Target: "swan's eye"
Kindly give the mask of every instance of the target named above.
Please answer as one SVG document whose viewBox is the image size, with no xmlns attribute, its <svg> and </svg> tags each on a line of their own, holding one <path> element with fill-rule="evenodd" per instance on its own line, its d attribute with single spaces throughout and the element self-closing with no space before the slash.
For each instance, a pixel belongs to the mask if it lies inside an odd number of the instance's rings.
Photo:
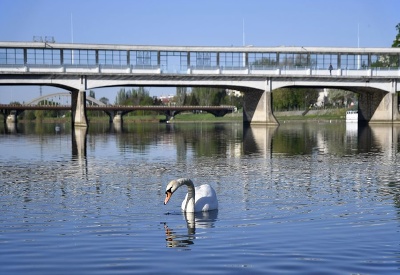
<svg viewBox="0 0 400 275">
<path fill-rule="evenodd" d="M 172 193 L 172 187 L 166 191 L 165 194 Z"/>
</svg>

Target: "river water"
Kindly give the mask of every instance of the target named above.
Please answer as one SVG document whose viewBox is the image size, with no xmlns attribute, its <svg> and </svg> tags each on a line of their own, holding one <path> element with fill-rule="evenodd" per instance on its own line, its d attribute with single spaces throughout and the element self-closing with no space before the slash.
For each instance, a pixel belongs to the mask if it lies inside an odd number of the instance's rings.
<svg viewBox="0 0 400 275">
<path fill-rule="evenodd" d="M 342 123 L 292 122 L 275 127 L 255 126 L 246 129 L 241 123 L 224 123 L 128 124 L 123 128 L 95 123 L 88 128 L 72 130 L 68 124 L 20 124 L 16 127 L 0 126 L 0 274 L 251 274 L 400 274 L 400 185 L 399 126 L 392 125 L 359 127 Z M 167 205 L 163 205 L 166 183 L 178 177 L 190 177 L 195 184 L 208 183 L 217 191 L 219 210 L 204 214 L 182 215 L 180 205 L 185 193 L 184 187 L 178 190 Z"/>
</svg>

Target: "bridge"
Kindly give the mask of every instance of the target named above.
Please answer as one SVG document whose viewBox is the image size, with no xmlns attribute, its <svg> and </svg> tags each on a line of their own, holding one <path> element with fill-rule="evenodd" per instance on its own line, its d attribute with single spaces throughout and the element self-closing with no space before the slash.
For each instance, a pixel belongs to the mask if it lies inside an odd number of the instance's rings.
<svg viewBox="0 0 400 275">
<path fill-rule="evenodd" d="M 243 91 L 244 98 L 243 122 L 251 124 L 278 124 L 272 110 L 272 94 L 275 89 L 286 87 L 309 87 L 345 89 L 359 94 L 359 120 L 371 123 L 385 122 L 390 123 L 400 123 L 397 93 L 400 89 L 400 48 L 339 48 L 317 47 L 210 47 L 166 46 L 111 45 L 28 42 L 0 42 L 0 85 L 45 85 L 63 88 L 71 92 L 71 102 L 74 125 L 79 126 L 87 126 L 86 109 L 86 90 L 103 87 L 125 86 L 218 87 Z"/>
<path fill-rule="evenodd" d="M 122 123 L 123 116 L 129 112 L 142 110 L 145 111 L 155 111 L 159 113 L 163 113 L 166 117 L 166 121 L 169 121 L 175 117 L 179 113 L 187 111 L 204 111 L 212 114 L 217 117 L 221 117 L 236 110 L 236 106 L 166 106 L 162 105 L 146 106 L 134 105 L 136 106 L 114 105 L 107 105 L 88 96 L 87 101 L 93 102 L 96 101 L 102 104 L 92 105 L 87 105 L 85 110 L 100 111 L 104 111 L 109 117 L 111 122 L 115 122 Z M 71 105 L 50 104 L 40 105 L 31 103 L 42 101 L 38 99 L 47 98 L 45 96 L 34 100 L 27 104 L 20 105 L 10 104 L 0 104 L 0 113 L 2 113 L 5 121 L 12 122 L 16 122 L 17 116 L 26 110 L 54 110 L 71 111 L 72 109 Z M 59 94 L 53 94 L 47 96 L 61 95 Z"/>
</svg>

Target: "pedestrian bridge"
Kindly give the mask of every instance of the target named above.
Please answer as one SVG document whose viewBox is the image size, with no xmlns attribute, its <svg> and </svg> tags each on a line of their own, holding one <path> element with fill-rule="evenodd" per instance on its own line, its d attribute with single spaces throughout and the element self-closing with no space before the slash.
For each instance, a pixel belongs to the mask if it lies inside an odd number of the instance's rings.
<svg viewBox="0 0 400 275">
<path fill-rule="evenodd" d="M 0 42 L 0 85 L 46 85 L 58 87 L 71 91 L 71 101 L 75 125 L 87 126 L 85 90 L 103 87 L 122 86 L 155 86 L 174 87 L 181 86 L 194 87 L 199 86 L 220 87 L 242 91 L 244 95 L 244 106 L 243 119 L 244 123 L 259 124 L 278 124 L 272 112 L 272 94 L 275 89 L 286 87 L 304 87 L 335 88 L 349 90 L 359 94 L 359 120 L 369 122 L 400 122 L 397 93 L 400 89 L 400 48 L 341 48 L 319 47 L 210 47 L 188 46 L 149 46 L 125 45 L 70 44 L 39 42 Z"/>
</svg>

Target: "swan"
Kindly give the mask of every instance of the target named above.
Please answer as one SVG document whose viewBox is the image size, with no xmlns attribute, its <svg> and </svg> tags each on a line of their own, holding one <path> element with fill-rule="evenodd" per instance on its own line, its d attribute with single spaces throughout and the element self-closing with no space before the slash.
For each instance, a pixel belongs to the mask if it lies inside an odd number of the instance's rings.
<svg viewBox="0 0 400 275">
<path fill-rule="evenodd" d="M 186 185 L 188 189 L 188 193 L 186 195 L 181 207 L 184 212 L 201 212 L 214 210 L 218 209 L 218 202 L 215 190 L 208 184 L 204 184 L 195 188 L 193 183 L 190 179 L 186 178 L 180 178 L 169 182 L 166 188 L 166 197 L 164 203 L 165 206 L 170 199 L 172 195 L 177 189 L 183 185 Z"/>
</svg>

